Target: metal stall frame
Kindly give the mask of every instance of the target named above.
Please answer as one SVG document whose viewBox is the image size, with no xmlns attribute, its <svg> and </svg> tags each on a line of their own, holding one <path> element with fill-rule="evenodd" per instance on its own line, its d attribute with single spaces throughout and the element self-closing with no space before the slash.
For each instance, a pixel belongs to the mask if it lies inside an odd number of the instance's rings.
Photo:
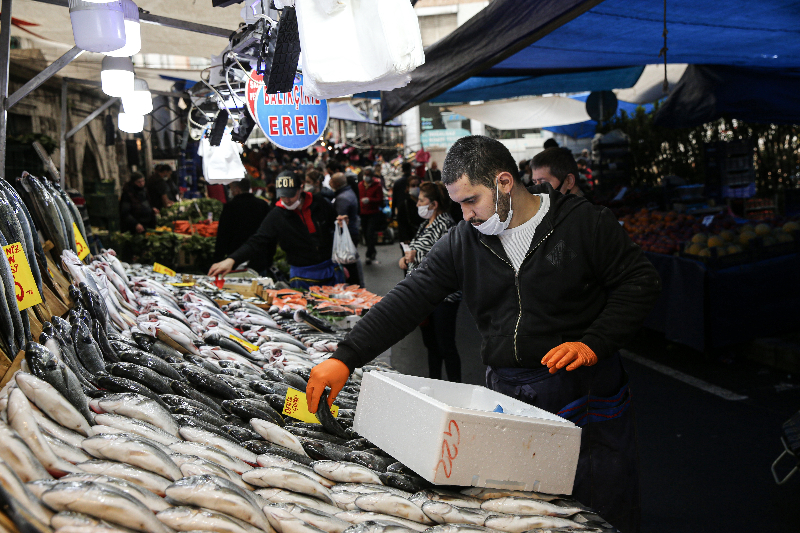
<svg viewBox="0 0 800 533">
<path fill-rule="evenodd" d="M 10 35 L 12 16 L 12 0 L 2 0 L 0 16 L 0 172 L 4 173 L 7 151 L 7 122 L 8 110 L 81 55 L 85 51 L 75 46 L 26 83 L 13 94 L 9 96 Z M 60 136 L 60 160 L 61 186 L 64 186 L 66 160 L 66 141 L 104 111 L 116 103 L 120 98 L 111 98 L 72 129 L 66 132 L 68 83 L 99 86 L 100 82 L 64 78 L 62 82 Z M 231 35 L 232 30 L 151 14 L 140 9 L 140 22 L 192 32 L 227 38 Z M 68 8 L 68 0 L 33 0 L 38 2 Z M 151 91 L 151 93 L 168 96 L 183 96 L 182 93 Z M 7 179 L 3 174 L 0 178 Z"/>
</svg>

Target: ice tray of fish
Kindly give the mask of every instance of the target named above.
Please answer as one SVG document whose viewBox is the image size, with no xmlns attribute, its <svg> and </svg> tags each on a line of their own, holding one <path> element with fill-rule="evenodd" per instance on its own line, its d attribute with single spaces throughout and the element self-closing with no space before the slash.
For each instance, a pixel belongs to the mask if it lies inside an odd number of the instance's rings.
<svg viewBox="0 0 800 533">
<path fill-rule="evenodd" d="M 366 367 L 355 372 L 337 398 L 338 418 L 324 407 L 318 413 L 320 424 L 303 423 L 282 414 L 288 388 L 305 390 L 310 368 L 330 355 L 343 333 L 333 330 L 325 334 L 292 309 L 275 307 L 266 311 L 241 300 L 220 308 L 201 287 L 175 287 L 147 267 L 125 265 L 109 250 L 84 264 L 72 250 L 62 251 L 62 265 L 74 284 L 69 288 L 74 305 L 65 319 L 54 315 L 37 340 L 26 342 L 23 364 L 0 391 L 0 501 L 4 528 L 26 532 L 132 532 L 213 531 L 229 533 L 404 533 L 423 530 L 432 533 L 477 533 L 539 531 L 613 531 L 612 527 L 579 503 L 558 495 L 490 489 L 433 487 L 351 428 L 364 374 L 372 370 L 391 371 L 387 366 Z"/>
</svg>

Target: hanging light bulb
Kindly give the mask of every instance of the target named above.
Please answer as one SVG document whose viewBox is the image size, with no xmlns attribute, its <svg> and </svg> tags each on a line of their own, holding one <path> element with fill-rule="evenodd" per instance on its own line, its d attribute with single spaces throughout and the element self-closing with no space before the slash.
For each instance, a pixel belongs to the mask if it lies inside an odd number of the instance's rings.
<svg viewBox="0 0 800 533">
<path fill-rule="evenodd" d="M 126 39 L 125 45 L 118 49 L 107 53 L 106 55 L 117 57 L 129 57 L 139 53 L 141 49 L 141 34 L 139 12 L 137 5 L 131 0 L 122 0 L 124 12 L 124 24 Z"/>
<path fill-rule="evenodd" d="M 118 114 L 118 126 L 121 131 L 129 133 L 139 133 L 143 131 L 144 125 L 144 116 L 127 112 L 127 110 Z"/>
<path fill-rule="evenodd" d="M 103 59 L 102 64 L 101 79 L 103 92 L 109 96 L 116 97 L 124 96 L 133 91 L 134 85 L 134 74 L 133 63 L 129 57 L 122 58 L 108 56 Z"/>
<path fill-rule="evenodd" d="M 122 102 L 126 112 L 136 114 L 145 115 L 152 112 L 153 108 L 152 96 L 146 81 L 137 77 L 134 81 L 134 90 L 122 96 Z"/>
<path fill-rule="evenodd" d="M 126 39 L 123 6 L 121 0 L 109 2 L 101 2 L 82 0 L 69 0 L 69 9 L 75 43 L 80 48 L 91 52 L 104 53 L 124 47 Z"/>
</svg>

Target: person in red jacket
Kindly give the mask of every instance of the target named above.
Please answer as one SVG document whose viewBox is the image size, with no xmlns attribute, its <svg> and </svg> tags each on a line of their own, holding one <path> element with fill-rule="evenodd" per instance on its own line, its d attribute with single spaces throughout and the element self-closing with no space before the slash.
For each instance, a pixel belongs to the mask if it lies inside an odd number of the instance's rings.
<svg viewBox="0 0 800 533">
<path fill-rule="evenodd" d="M 382 216 L 380 209 L 383 204 L 383 191 L 379 180 L 374 179 L 374 174 L 372 168 L 367 167 L 362 170 L 363 180 L 358 183 L 360 207 L 360 216 L 362 224 L 362 233 L 364 234 L 367 247 L 366 264 L 369 265 L 376 259 L 376 231 Z"/>
</svg>

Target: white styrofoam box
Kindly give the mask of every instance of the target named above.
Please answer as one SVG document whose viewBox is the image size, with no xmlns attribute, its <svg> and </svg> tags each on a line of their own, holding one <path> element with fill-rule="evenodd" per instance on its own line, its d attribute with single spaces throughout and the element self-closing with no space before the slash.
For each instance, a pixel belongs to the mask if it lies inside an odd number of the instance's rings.
<svg viewBox="0 0 800 533">
<path fill-rule="evenodd" d="M 572 494 L 580 446 L 581 429 L 559 416 L 483 387 L 386 372 L 371 371 L 363 374 L 353 429 L 428 481 L 440 485 L 473 486 L 545 492 L 555 494 Z M 499 404 L 504 412 L 493 412 Z"/>
</svg>

